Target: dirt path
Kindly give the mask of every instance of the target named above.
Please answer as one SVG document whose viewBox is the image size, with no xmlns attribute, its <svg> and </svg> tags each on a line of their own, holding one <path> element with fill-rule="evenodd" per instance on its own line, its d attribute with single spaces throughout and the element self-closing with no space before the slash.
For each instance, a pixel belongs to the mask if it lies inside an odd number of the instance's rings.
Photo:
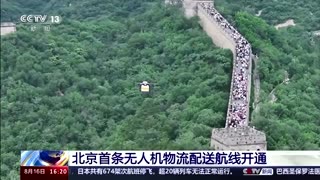
<svg viewBox="0 0 320 180">
<path fill-rule="evenodd" d="M 288 19 L 290 20 L 285 21 L 287 22 L 281 23 L 275 26 L 276 29 L 282 28 L 290 26 L 295 26 L 296 25 L 293 19 Z"/>
<path fill-rule="evenodd" d="M 275 97 L 275 92 L 276 88 L 275 88 L 271 91 L 270 96 L 271 100 L 270 101 L 271 103 L 275 103 L 277 99 L 276 95 Z"/>
<path fill-rule="evenodd" d="M 313 32 L 315 36 L 320 36 L 320 29 L 319 31 L 315 31 Z"/>
<path fill-rule="evenodd" d="M 260 16 L 261 16 L 263 10 L 259 10 L 257 14 L 255 15 L 259 17 Z"/>
<path fill-rule="evenodd" d="M 289 76 L 287 71 L 285 71 L 285 77 L 283 81 L 283 82 L 278 85 L 271 91 L 269 95 L 271 99 L 270 101 L 271 103 L 275 103 L 277 99 L 277 97 L 275 95 L 275 91 L 278 86 L 282 84 L 288 84 L 290 79 L 289 79 L 288 75 Z"/>
</svg>

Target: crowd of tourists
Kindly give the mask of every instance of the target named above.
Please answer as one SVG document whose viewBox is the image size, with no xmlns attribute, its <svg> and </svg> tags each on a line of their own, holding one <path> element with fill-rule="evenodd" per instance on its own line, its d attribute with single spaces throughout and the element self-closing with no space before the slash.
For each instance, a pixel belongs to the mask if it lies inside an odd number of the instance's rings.
<svg viewBox="0 0 320 180">
<path fill-rule="evenodd" d="M 234 41 L 235 45 L 235 50 L 236 58 L 234 63 L 233 74 L 233 79 L 231 92 L 231 96 L 232 100 L 230 104 L 228 115 L 229 119 L 227 119 L 228 127 L 232 127 L 235 128 L 240 126 L 244 126 L 247 119 L 247 112 L 249 108 L 248 105 L 248 85 L 249 81 L 248 77 L 250 76 L 249 70 L 250 62 L 250 53 L 251 49 L 250 45 L 246 39 L 232 26 L 228 23 L 226 19 L 213 7 L 213 3 L 200 3 L 200 5 L 207 13 L 229 36 L 228 38 Z"/>
</svg>

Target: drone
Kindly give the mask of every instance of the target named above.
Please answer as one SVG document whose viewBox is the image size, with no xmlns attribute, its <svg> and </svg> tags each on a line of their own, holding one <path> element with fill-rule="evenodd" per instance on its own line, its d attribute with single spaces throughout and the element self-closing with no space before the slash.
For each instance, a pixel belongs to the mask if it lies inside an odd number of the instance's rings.
<svg viewBox="0 0 320 180">
<path fill-rule="evenodd" d="M 150 93 L 151 88 L 152 84 L 151 84 L 146 81 L 141 81 L 143 82 L 139 83 L 140 88 L 140 92 L 146 94 Z"/>
</svg>

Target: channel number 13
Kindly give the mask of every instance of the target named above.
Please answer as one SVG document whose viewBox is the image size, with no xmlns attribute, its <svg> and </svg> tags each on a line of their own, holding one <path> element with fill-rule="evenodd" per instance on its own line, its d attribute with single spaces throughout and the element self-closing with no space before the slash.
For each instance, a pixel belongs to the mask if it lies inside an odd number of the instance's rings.
<svg viewBox="0 0 320 180">
<path fill-rule="evenodd" d="M 51 16 L 51 22 L 54 23 L 60 23 L 60 17 L 58 16 Z"/>
</svg>

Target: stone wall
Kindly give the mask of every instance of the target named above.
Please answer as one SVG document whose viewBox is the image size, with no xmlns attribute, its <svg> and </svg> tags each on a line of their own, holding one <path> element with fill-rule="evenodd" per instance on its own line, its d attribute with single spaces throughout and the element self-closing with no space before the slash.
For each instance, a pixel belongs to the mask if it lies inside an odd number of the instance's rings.
<svg viewBox="0 0 320 180">
<path fill-rule="evenodd" d="M 228 127 L 228 121 L 231 117 L 230 118 L 228 111 L 232 108 L 233 100 L 232 92 L 233 92 L 234 73 L 236 69 L 235 67 L 236 59 L 236 42 L 231 38 L 230 34 L 223 29 L 221 27 L 202 6 L 196 6 L 196 12 L 200 20 L 200 23 L 204 30 L 211 38 L 215 45 L 222 48 L 229 49 L 233 52 L 233 70 L 231 82 L 229 100 L 225 128 L 217 128 L 213 129 L 212 133 L 211 142 L 211 148 L 218 150 L 240 150 L 245 151 L 250 150 L 254 151 L 259 150 L 266 150 L 267 146 L 266 137 L 264 133 L 256 130 L 254 128 L 248 127 L 249 121 L 249 108 L 251 88 L 252 64 L 252 51 L 250 48 L 250 56 L 248 66 L 248 72 L 246 76 L 248 77 L 247 84 L 247 103 L 246 118 L 243 127 L 231 128 Z M 209 1 L 205 3 L 209 3 L 213 6 L 213 2 Z"/>
<path fill-rule="evenodd" d="M 225 128 L 215 128 L 212 130 L 211 145 L 210 145 L 212 149 L 221 150 L 241 150 L 245 151 L 250 150 L 267 150 L 267 144 L 266 137 L 264 133 L 256 130 L 248 126 L 249 122 L 249 108 L 251 88 L 252 55 L 252 51 L 250 48 L 249 52 L 248 69 L 245 75 L 248 78 L 246 83 L 247 85 L 247 98 L 245 102 L 246 106 L 246 117 L 243 125 L 236 128 L 228 128 L 228 120 L 231 118 L 229 112 L 234 102 L 232 93 L 233 91 L 234 73 L 236 70 L 236 43 L 234 39 L 221 26 L 210 14 L 210 11 L 203 8 L 199 3 L 203 3 L 208 4 L 213 8 L 214 3 L 211 1 L 184 0 L 183 5 L 185 12 L 186 17 L 191 17 L 197 15 L 200 20 L 200 24 L 205 32 L 210 36 L 214 44 L 219 47 L 232 50 L 233 56 L 233 66 L 228 107 Z"/>
<path fill-rule="evenodd" d="M 16 25 L 13 23 L 1 23 L 1 36 L 4 35 L 6 35 L 12 33 L 16 31 Z"/>
<path fill-rule="evenodd" d="M 222 48 L 229 49 L 233 52 L 233 67 L 235 67 L 236 54 L 235 50 L 236 44 L 234 41 L 227 32 L 223 30 L 220 26 L 207 12 L 207 11 L 200 6 L 196 6 L 196 12 L 200 19 L 200 23 L 204 30 L 212 39 L 215 45 Z M 249 72 L 248 76 L 247 99 L 248 102 L 247 107 L 247 115 L 246 113 L 247 118 L 243 124 L 248 125 L 249 117 L 249 105 L 250 101 L 251 81 L 252 59 L 251 60 L 250 58 L 249 63 L 250 61 L 248 70 Z M 232 75 L 230 90 L 229 102 L 228 104 L 227 117 L 225 127 L 227 127 L 227 123 L 230 118 L 228 113 L 231 106 L 233 102 L 232 94 L 234 77 Z M 214 3 L 210 1 L 196 1 L 197 3 L 202 2 L 210 3 L 214 6 Z M 233 73 L 235 69 L 236 68 L 233 68 Z"/>
</svg>

